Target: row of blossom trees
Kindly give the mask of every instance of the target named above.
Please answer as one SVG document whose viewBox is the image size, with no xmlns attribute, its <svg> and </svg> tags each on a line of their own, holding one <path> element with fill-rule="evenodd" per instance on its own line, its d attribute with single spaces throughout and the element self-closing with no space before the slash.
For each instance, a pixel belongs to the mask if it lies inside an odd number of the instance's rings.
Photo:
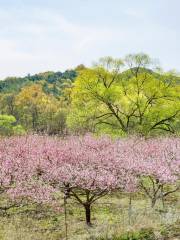
<svg viewBox="0 0 180 240">
<path fill-rule="evenodd" d="M 0 141 L 0 190 L 9 194 L 14 200 L 24 198 L 57 205 L 56 197 L 60 191 L 64 193 L 66 197 L 74 198 L 77 201 L 84 207 L 86 215 L 86 224 L 91 225 L 91 206 L 100 198 L 115 191 L 129 192 L 142 191 L 151 199 L 152 208 L 158 199 L 163 199 L 169 194 L 173 193 L 179 189 L 180 171 L 180 138 L 159 138 L 146 140 L 142 138 L 133 138 L 117 140 L 112 140 L 106 137 L 96 138 L 89 135 L 82 137 L 72 137 L 62 140 L 55 138 L 34 135 L 28 136 L 5 138 Z"/>
</svg>

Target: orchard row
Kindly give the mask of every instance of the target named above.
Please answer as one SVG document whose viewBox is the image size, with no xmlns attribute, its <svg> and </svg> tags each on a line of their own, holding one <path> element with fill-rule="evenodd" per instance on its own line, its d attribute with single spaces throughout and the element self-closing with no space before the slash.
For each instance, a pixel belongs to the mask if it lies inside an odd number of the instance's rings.
<svg viewBox="0 0 180 240">
<path fill-rule="evenodd" d="M 60 192 L 64 193 L 64 199 L 73 198 L 79 202 L 85 209 L 86 217 L 86 223 L 91 225 L 91 205 L 95 203 L 99 198 L 117 191 L 128 193 L 137 192 L 143 192 L 151 201 L 153 208 L 158 199 L 164 200 L 166 196 L 179 190 L 180 170 L 180 139 L 175 137 L 168 138 L 152 138 L 148 139 L 140 138 L 126 138 L 117 140 L 113 140 L 107 137 L 102 137 L 96 138 L 90 135 L 82 137 L 70 137 L 63 139 L 45 136 L 32 135 L 26 136 L 3 138 L 0 142 L 0 173 L 1 193 L 7 193 L 15 201 L 19 201 L 19 199 L 28 199 L 37 202 L 49 204 L 60 210 L 59 200 Z"/>
</svg>

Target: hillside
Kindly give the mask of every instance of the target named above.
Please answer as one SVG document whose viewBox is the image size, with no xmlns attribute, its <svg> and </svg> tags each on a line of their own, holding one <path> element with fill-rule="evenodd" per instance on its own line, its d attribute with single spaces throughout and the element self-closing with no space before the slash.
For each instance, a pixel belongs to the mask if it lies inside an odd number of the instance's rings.
<svg viewBox="0 0 180 240">
<path fill-rule="evenodd" d="M 0 80 L 0 94 L 11 93 L 18 94 L 19 91 L 24 87 L 32 84 L 36 84 L 37 83 L 42 85 L 43 89 L 43 91 L 47 94 L 51 94 L 57 97 L 61 95 L 61 91 L 67 83 L 67 80 L 70 80 L 70 82 L 74 82 L 75 78 L 77 77 L 79 68 L 81 69 L 86 67 L 82 66 L 84 65 L 79 65 L 76 69 L 68 70 L 67 70 L 63 72 L 58 71 L 58 72 L 49 71 L 32 75 L 28 74 L 27 76 L 23 77 L 8 77 L 3 80 Z M 137 70 L 138 72 L 139 73 L 148 73 L 158 78 L 162 76 L 158 73 L 150 69 L 142 68 L 139 69 L 135 68 L 131 68 L 133 69 L 128 69 L 122 72 L 122 74 L 121 74 L 123 78 L 130 79 Z M 174 76 L 173 78 L 177 84 L 180 84 L 180 77 Z M 167 79 L 169 79 L 169 75 L 167 75 Z"/>
<path fill-rule="evenodd" d="M 77 76 L 77 72 L 74 70 L 67 70 L 64 72 L 59 72 L 61 71 L 56 72 L 52 72 L 52 71 L 41 73 L 33 75 L 28 75 L 25 77 L 8 77 L 5 79 L 0 81 L 0 93 L 13 93 L 17 94 L 20 90 L 21 88 L 26 86 L 29 85 L 37 83 L 42 85 L 44 92 L 47 93 L 53 94 L 55 96 L 59 95 L 61 91 L 62 86 L 66 80 L 69 80 L 73 82 L 76 76 Z"/>
</svg>

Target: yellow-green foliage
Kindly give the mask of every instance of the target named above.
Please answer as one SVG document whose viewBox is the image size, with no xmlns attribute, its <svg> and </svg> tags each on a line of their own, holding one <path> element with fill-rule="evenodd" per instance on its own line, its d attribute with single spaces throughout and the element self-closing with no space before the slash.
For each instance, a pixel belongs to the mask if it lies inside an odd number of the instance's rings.
<svg viewBox="0 0 180 240">
<path fill-rule="evenodd" d="M 80 126 L 89 129 L 107 133 L 107 132 L 122 134 L 136 133 L 145 134 L 164 132 L 174 132 L 177 130 L 179 122 L 180 103 L 179 99 L 180 85 L 177 84 L 171 75 L 155 73 L 145 68 L 136 67 L 125 72 L 121 70 L 123 66 L 122 61 L 110 58 L 104 58 L 96 66 L 90 69 L 86 69 L 82 70 L 76 80 L 72 93 L 72 111 L 68 119 L 68 124 L 70 128 L 77 128 Z"/>
<path fill-rule="evenodd" d="M 16 118 L 14 116 L 10 115 L 0 115 L 0 135 L 21 135 L 25 133 L 25 132 L 24 128 L 20 125 L 16 125 Z"/>
</svg>

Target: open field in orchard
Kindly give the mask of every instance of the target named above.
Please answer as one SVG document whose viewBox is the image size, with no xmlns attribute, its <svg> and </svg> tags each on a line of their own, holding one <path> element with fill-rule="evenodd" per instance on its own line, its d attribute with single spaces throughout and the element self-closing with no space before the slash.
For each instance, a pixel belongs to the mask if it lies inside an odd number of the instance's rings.
<svg viewBox="0 0 180 240">
<path fill-rule="evenodd" d="M 124 194 L 120 194 L 116 193 L 111 197 L 108 196 L 100 200 L 94 205 L 92 207 L 92 227 L 87 227 L 84 222 L 84 209 L 77 203 L 70 199 L 68 200 L 67 209 L 68 237 L 69 240 L 84 240 L 133 239 L 167 239 L 171 240 L 176 239 L 180 239 L 180 194 L 177 193 L 167 198 L 164 210 L 160 201 L 154 209 L 152 209 L 149 202 L 146 197 L 141 194 L 132 194 L 132 205 L 130 210 L 129 205 L 129 198 Z M 54 240 L 65 239 L 65 231 L 64 216 L 63 212 L 57 214 L 54 210 L 47 206 L 28 204 L 30 205 L 19 208 L 13 208 L 6 211 L 1 210 L 0 221 L 0 239 L 5 240 Z M 135 237 L 143 228 L 149 235 L 149 232 L 153 231 L 156 237 L 145 235 L 141 238 Z M 5 202 L 1 200 L 1 207 L 4 206 Z M 134 238 L 131 238 L 131 232 L 134 232 Z M 126 236 L 129 231 L 129 238 Z M 63 206 L 63 202 L 59 203 Z"/>
</svg>

